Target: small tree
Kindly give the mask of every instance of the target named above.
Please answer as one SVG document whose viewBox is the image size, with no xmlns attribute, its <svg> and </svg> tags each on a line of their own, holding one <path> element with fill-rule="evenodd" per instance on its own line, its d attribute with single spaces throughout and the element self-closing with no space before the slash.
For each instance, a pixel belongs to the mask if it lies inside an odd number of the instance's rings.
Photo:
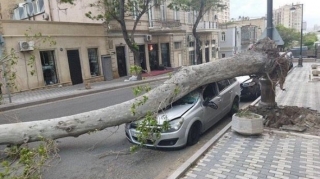
<svg viewBox="0 0 320 179">
<path fill-rule="evenodd" d="M 227 6 L 223 4 L 221 0 L 172 0 L 172 2 L 167 6 L 172 9 L 180 10 L 180 9 L 187 12 L 193 12 L 196 17 L 196 19 L 193 25 L 192 30 L 193 36 L 194 36 L 196 40 L 195 44 L 196 50 L 196 57 L 197 61 L 201 60 L 200 57 L 200 52 L 201 46 L 200 48 L 201 42 L 200 37 L 197 32 L 197 28 L 203 16 L 211 10 L 215 10 L 218 11 L 223 9 Z"/>
<path fill-rule="evenodd" d="M 306 46 L 308 46 L 308 49 L 312 49 L 314 48 L 314 44 L 317 40 L 318 42 L 318 38 L 316 33 L 308 33 L 304 35 L 303 40 L 303 44 Z"/>
<path fill-rule="evenodd" d="M 300 33 L 295 30 L 296 29 L 291 28 L 287 28 L 282 25 L 277 25 L 276 28 L 278 31 L 284 42 L 284 47 L 287 48 L 291 48 L 293 46 L 293 42 L 295 41 L 299 41 L 300 37 Z"/>
</svg>

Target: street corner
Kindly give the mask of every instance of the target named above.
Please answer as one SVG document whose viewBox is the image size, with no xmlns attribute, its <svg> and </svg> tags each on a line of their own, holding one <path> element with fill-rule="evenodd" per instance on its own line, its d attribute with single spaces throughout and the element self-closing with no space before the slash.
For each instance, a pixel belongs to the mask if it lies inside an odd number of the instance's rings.
<svg viewBox="0 0 320 179">
<path fill-rule="evenodd" d="M 229 130 L 225 135 L 221 137 L 217 143 L 200 159 L 196 165 L 188 170 L 182 178 L 266 178 L 270 177 L 281 178 L 297 178 L 301 177 L 308 178 L 316 178 L 320 176 L 320 158 L 319 154 L 320 146 L 320 138 L 305 137 L 292 135 L 289 133 L 277 133 L 269 131 L 265 131 L 262 135 L 254 136 L 243 136 Z"/>
</svg>

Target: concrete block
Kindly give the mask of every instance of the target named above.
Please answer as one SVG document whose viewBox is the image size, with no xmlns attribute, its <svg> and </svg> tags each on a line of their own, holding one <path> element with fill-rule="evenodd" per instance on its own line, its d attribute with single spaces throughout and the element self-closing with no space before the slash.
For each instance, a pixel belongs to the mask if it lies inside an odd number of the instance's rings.
<svg viewBox="0 0 320 179">
<path fill-rule="evenodd" d="M 320 65 L 314 64 L 312 64 L 311 67 L 313 69 L 318 69 L 316 68 L 320 66 Z"/>
<path fill-rule="evenodd" d="M 316 69 L 312 70 L 312 75 L 315 76 L 319 76 L 320 74 L 320 70 Z"/>
<path fill-rule="evenodd" d="M 257 114 L 251 113 L 242 114 L 240 113 L 236 113 L 232 116 L 232 120 L 231 125 L 233 130 L 241 134 L 248 135 L 255 135 L 263 133 L 263 120 L 264 120 L 263 116 Z"/>
</svg>

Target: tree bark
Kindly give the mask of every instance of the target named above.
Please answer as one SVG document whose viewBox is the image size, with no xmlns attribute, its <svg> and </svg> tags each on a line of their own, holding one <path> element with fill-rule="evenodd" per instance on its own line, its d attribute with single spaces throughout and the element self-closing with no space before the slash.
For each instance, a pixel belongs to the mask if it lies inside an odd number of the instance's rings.
<svg viewBox="0 0 320 179">
<path fill-rule="evenodd" d="M 55 139 L 71 136 L 76 137 L 91 131 L 100 130 L 112 126 L 116 126 L 140 119 L 149 112 L 157 112 L 196 88 L 203 85 L 221 80 L 244 75 L 262 73 L 267 73 L 275 69 L 274 64 L 279 64 L 275 57 L 270 58 L 270 50 L 257 46 L 260 50 L 253 50 L 244 52 L 230 58 L 226 58 L 212 62 L 193 66 L 183 67 L 170 78 L 161 85 L 147 93 L 134 99 L 112 106 L 96 110 L 59 118 L 35 121 L 0 125 L 0 144 L 19 144 L 41 140 L 42 138 Z M 134 116 L 130 110 L 133 104 L 143 100 L 145 95 L 148 99 L 145 104 L 137 107 Z M 174 93 L 179 89 L 179 94 Z"/>
</svg>

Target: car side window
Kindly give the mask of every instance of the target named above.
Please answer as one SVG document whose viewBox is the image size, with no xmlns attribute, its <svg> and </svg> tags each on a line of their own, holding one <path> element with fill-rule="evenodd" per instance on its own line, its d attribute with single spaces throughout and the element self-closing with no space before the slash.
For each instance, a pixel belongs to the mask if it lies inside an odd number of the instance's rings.
<svg viewBox="0 0 320 179">
<path fill-rule="evenodd" d="M 230 78 L 232 79 L 229 79 L 230 84 L 232 84 L 237 81 L 235 78 Z"/>
<path fill-rule="evenodd" d="M 204 90 L 203 93 L 203 97 L 204 101 L 206 99 L 210 99 L 210 100 L 214 98 L 216 96 L 216 92 L 215 85 L 213 82 L 212 84 L 208 84 Z"/>
<path fill-rule="evenodd" d="M 224 80 L 217 82 L 218 87 L 219 91 L 220 91 L 224 90 L 228 85 L 229 87 L 229 81 L 227 80 Z"/>
</svg>

